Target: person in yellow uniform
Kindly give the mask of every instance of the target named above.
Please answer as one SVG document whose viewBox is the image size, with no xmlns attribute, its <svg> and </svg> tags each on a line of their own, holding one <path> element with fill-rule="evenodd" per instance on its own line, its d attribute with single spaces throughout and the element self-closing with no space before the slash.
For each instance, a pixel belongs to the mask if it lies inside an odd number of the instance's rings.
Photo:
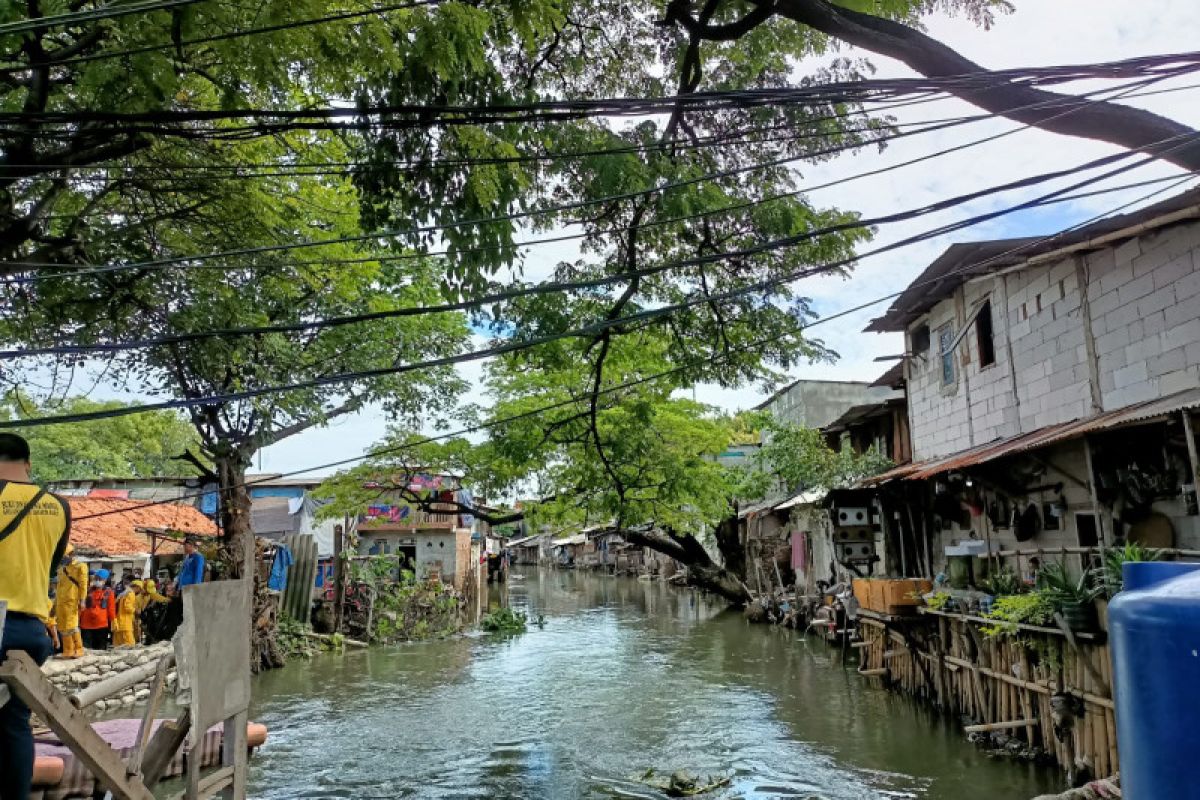
<svg viewBox="0 0 1200 800">
<path fill-rule="evenodd" d="M 58 573 L 54 614 L 62 646 L 62 658 L 77 658 L 84 655 L 84 651 L 79 623 L 79 615 L 85 599 L 88 585 L 88 572 L 86 563 L 74 561 L 72 546 L 68 543 Z"/>
<path fill-rule="evenodd" d="M 70 530 L 70 511 L 66 502 L 33 484 L 30 478 L 30 447 L 22 437 L 0 432 L 0 599 L 7 607 L 0 644 L 0 664 L 16 653 L 24 653 L 40 666 L 53 653 L 49 595 L 50 583 L 65 551 Z M 33 777 L 34 747 L 29 708 L 13 695 L 0 708 L 0 800 L 24 800 L 29 796 Z"/>
<path fill-rule="evenodd" d="M 112 624 L 114 648 L 134 646 L 138 643 L 135 634 L 135 622 L 140 609 L 141 582 L 135 580 L 125 587 L 117 597 L 116 606 L 116 616 Z"/>
</svg>

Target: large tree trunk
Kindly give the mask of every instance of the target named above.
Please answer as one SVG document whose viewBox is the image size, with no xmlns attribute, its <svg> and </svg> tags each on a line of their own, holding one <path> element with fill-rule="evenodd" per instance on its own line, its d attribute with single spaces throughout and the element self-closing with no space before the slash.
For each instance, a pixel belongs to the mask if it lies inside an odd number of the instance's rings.
<svg viewBox="0 0 1200 800">
<path fill-rule="evenodd" d="M 738 606 L 746 604 L 751 598 L 745 585 L 737 575 L 713 561 L 705 549 L 694 537 L 656 530 L 622 530 L 621 534 L 628 542 L 645 547 L 673 558 L 688 567 L 691 583 L 721 596 Z"/>
<path fill-rule="evenodd" d="M 250 463 L 250 458 L 236 448 L 215 457 L 215 469 L 218 479 L 219 517 L 224 539 L 223 547 L 229 567 L 229 577 L 236 579 L 252 574 L 255 556 L 254 537 L 251 525 L 251 500 L 245 484 L 245 475 Z"/>
</svg>

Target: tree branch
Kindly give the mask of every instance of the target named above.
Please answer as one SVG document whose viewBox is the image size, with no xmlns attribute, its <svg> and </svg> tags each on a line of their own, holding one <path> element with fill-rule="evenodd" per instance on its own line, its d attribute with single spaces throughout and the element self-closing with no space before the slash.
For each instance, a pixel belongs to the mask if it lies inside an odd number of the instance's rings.
<svg viewBox="0 0 1200 800">
<path fill-rule="evenodd" d="M 1055 133 L 1101 141 L 1151 155 L 1190 171 L 1200 170 L 1200 143 L 1193 128 L 1149 112 L 1105 101 L 1076 98 L 1015 83 L 1004 83 L 987 88 L 947 87 L 947 91 L 965 101 L 1003 117 Z M 935 78 L 988 73 L 988 70 L 923 32 L 894 21 L 834 5 L 823 0 L 751 0 L 766 10 L 868 51 L 896 59 L 926 77 Z M 678 22 L 686 27 L 688 22 L 681 17 Z"/>
</svg>

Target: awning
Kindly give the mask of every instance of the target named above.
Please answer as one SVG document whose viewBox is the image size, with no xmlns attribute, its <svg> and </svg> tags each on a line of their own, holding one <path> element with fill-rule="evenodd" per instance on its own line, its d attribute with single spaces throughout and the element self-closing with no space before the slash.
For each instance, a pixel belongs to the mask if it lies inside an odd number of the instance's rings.
<svg viewBox="0 0 1200 800">
<path fill-rule="evenodd" d="M 810 505 L 818 503 L 826 496 L 826 490 L 815 489 L 803 492 L 774 506 L 774 510 L 786 510 L 798 505 Z"/>
<path fill-rule="evenodd" d="M 573 536 L 561 539 L 552 540 L 550 543 L 553 548 L 564 546 L 584 544 L 587 539 L 587 534 L 578 534 Z"/>
<path fill-rule="evenodd" d="M 1200 407 L 1200 387 L 1081 419 L 1044 427 L 1031 432 L 985 444 L 951 455 L 899 467 L 864 481 L 864 485 L 877 485 L 893 480 L 922 480 L 950 471 L 957 470 L 1044 447 L 1091 433 L 1133 425 L 1153 423 L 1182 410 Z"/>
<path fill-rule="evenodd" d="M 769 500 L 759 502 L 755 504 L 741 508 L 738 512 L 738 518 L 743 519 L 749 516 L 773 510 L 776 508 L 776 504 L 781 501 L 777 497 Z"/>
</svg>

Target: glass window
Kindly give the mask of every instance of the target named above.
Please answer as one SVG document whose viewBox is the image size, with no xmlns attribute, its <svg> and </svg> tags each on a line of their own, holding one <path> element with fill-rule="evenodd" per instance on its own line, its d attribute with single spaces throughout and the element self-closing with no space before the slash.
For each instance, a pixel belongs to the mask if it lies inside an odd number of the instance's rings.
<svg viewBox="0 0 1200 800">
<path fill-rule="evenodd" d="M 951 346 L 954 340 L 954 332 L 952 324 L 947 324 L 938 330 L 939 349 L 942 362 L 942 385 L 952 385 L 955 380 L 955 368 Z"/>
</svg>

